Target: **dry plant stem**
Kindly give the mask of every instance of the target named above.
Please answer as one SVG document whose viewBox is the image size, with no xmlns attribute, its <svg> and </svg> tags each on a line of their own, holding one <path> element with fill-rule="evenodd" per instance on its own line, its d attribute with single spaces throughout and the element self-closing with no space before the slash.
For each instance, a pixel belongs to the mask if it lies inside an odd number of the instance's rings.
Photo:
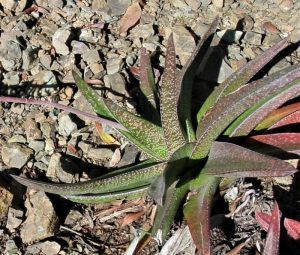
<svg viewBox="0 0 300 255">
<path fill-rule="evenodd" d="M 0 102 L 22 103 L 25 104 L 38 105 L 50 107 L 62 110 L 66 112 L 72 113 L 79 116 L 86 117 L 94 121 L 97 121 L 112 127 L 122 130 L 127 130 L 124 126 L 116 122 L 108 120 L 86 112 L 81 111 L 77 109 L 57 103 L 44 100 L 29 99 L 25 98 L 10 97 L 6 97 L 0 96 Z"/>
</svg>

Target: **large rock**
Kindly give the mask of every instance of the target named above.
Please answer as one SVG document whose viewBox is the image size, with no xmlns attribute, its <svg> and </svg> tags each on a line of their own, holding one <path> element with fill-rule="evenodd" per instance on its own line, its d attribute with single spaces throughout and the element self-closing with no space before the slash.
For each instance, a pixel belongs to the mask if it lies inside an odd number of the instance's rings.
<svg viewBox="0 0 300 255">
<path fill-rule="evenodd" d="M 29 243 L 41 240 L 45 238 L 53 236 L 57 230 L 59 225 L 59 221 L 52 204 L 44 192 L 40 191 L 29 196 L 25 202 L 25 205 L 27 209 L 27 217 L 22 226 L 20 233 L 21 238 L 24 243 Z"/>
<path fill-rule="evenodd" d="M 66 44 L 71 34 L 71 32 L 69 29 L 61 28 L 56 31 L 53 36 L 52 41 L 53 46 L 58 54 L 64 55 L 68 55 L 70 53 L 69 48 Z"/>
<path fill-rule="evenodd" d="M 26 146 L 22 144 L 14 143 L 9 143 L 2 146 L 2 159 L 5 164 L 10 167 L 19 168 L 19 169 L 23 167 L 34 154 L 34 151 Z"/>
</svg>

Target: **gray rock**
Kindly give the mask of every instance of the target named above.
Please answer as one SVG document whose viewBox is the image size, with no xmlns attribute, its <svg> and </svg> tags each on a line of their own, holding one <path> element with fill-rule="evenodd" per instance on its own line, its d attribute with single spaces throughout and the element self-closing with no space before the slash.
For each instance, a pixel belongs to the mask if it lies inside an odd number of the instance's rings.
<svg viewBox="0 0 300 255">
<path fill-rule="evenodd" d="M 154 35 L 155 31 L 154 32 L 153 24 L 151 23 L 147 24 L 141 24 L 137 26 L 132 29 L 131 34 L 139 38 L 143 38 L 144 39 L 149 38 L 149 37 Z"/>
<path fill-rule="evenodd" d="M 83 216 L 79 211 L 75 210 L 71 210 L 67 216 L 64 223 L 68 226 L 70 226 L 73 228 L 71 229 L 77 230 L 77 231 L 81 229 L 80 223 L 83 218 Z"/>
<path fill-rule="evenodd" d="M 197 72 L 199 74 L 199 78 L 203 79 L 204 80 L 213 82 L 222 83 L 229 75 L 233 73 L 233 71 L 231 68 L 224 59 L 226 55 L 225 51 L 220 47 L 216 46 L 217 47 L 211 47 L 207 52 Z"/>
<path fill-rule="evenodd" d="M 65 113 L 60 113 L 58 117 L 58 131 L 60 135 L 68 137 L 73 132 L 77 130 L 77 124 L 71 119 L 70 115 Z"/>
<path fill-rule="evenodd" d="M 114 74 L 118 72 L 122 69 L 123 63 L 123 62 L 122 58 L 110 58 L 112 59 L 108 59 L 107 62 L 106 68 L 107 70 L 107 74 Z"/>
<path fill-rule="evenodd" d="M 3 74 L 3 78 L 4 78 L 2 82 L 4 82 L 2 83 L 9 86 L 12 85 L 19 85 L 20 81 L 20 77 L 18 73 L 15 71 L 11 71 Z"/>
<path fill-rule="evenodd" d="M 89 149 L 91 148 L 91 144 L 83 141 L 80 141 L 78 144 L 78 147 L 84 152 L 82 153 L 86 153 L 84 154 L 88 153 Z"/>
<path fill-rule="evenodd" d="M 72 53 L 77 54 L 82 54 L 88 51 L 89 49 L 89 48 L 85 43 L 78 41 L 73 40 L 71 43 L 72 51 Z"/>
<path fill-rule="evenodd" d="M 89 65 L 91 64 L 100 62 L 101 60 L 100 56 L 97 50 L 95 49 L 91 50 L 89 50 L 83 53 L 82 55 L 82 59 Z"/>
<path fill-rule="evenodd" d="M 241 38 L 242 37 L 244 33 L 242 31 L 232 30 L 222 30 L 217 32 L 217 36 L 224 41 L 230 44 L 236 42 L 234 43 L 238 43 Z"/>
<path fill-rule="evenodd" d="M 21 61 L 22 53 L 20 45 L 17 42 L 13 41 L 5 41 L 0 44 L 0 61 L 2 65 L 2 66 L 6 71 L 10 71 L 15 70 L 19 68 L 21 64 Z"/>
<path fill-rule="evenodd" d="M 22 135 L 14 135 L 6 141 L 8 141 L 8 143 L 18 143 L 25 144 L 27 142 L 26 138 Z"/>
<path fill-rule="evenodd" d="M 36 96 L 45 96 L 54 92 L 57 88 L 57 81 L 55 76 L 53 72 L 51 71 L 40 71 L 32 77 L 31 83 L 35 85 L 39 85 L 40 89 L 36 89 L 35 92 Z"/>
<path fill-rule="evenodd" d="M 52 44 L 58 54 L 64 55 L 68 55 L 70 51 L 69 52 L 69 48 L 66 44 L 71 34 L 71 32 L 69 29 L 61 28 L 54 33 L 52 40 Z"/>
<path fill-rule="evenodd" d="M 17 208 L 10 207 L 8 211 L 6 227 L 10 232 L 12 232 L 21 225 L 21 224 L 23 220 L 24 211 L 20 209 L 15 209 Z"/>
<path fill-rule="evenodd" d="M 40 50 L 38 54 L 38 57 L 41 65 L 43 66 L 48 70 L 50 70 L 52 62 L 52 60 L 51 56 L 44 51 L 42 50 Z"/>
<path fill-rule="evenodd" d="M 224 0 L 212 0 L 212 4 L 217 8 L 222 8 L 224 4 Z"/>
<path fill-rule="evenodd" d="M 130 5 L 131 4 L 131 0 L 107 0 L 107 4 L 111 11 L 111 15 L 114 16 L 118 16 L 124 14 L 127 9 Z"/>
<path fill-rule="evenodd" d="M 34 119 L 28 117 L 22 125 L 25 130 L 27 139 L 28 142 L 34 140 L 38 140 L 42 138 L 42 133 Z"/>
<path fill-rule="evenodd" d="M 79 180 L 78 172 L 79 172 L 78 166 L 71 160 L 67 157 L 63 157 L 60 153 L 55 153 L 51 156 L 46 176 L 53 178 L 57 178 L 61 181 L 67 183 L 72 183 Z"/>
<path fill-rule="evenodd" d="M 7 241 L 5 245 L 4 255 L 5 254 L 11 255 L 20 254 L 17 246 L 13 239 L 11 239 Z"/>
<path fill-rule="evenodd" d="M 58 254 L 61 248 L 61 247 L 57 242 L 51 241 L 44 241 L 46 242 L 42 242 L 31 245 L 27 247 L 25 255 L 36 254 L 41 254 L 54 255 Z"/>
<path fill-rule="evenodd" d="M 185 1 L 191 8 L 191 9 L 195 11 L 196 10 L 201 6 L 201 0 L 185 0 Z"/>
<path fill-rule="evenodd" d="M 80 31 L 79 40 L 82 41 L 88 42 L 91 43 L 96 43 L 98 39 L 96 37 L 95 38 L 91 29 L 81 29 Z"/>
<path fill-rule="evenodd" d="M 124 150 L 122 157 L 120 161 L 116 166 L 118 167 L 122 167 L 130 165 L 136 162 L 137 156 L 138 158 L 139 151 L 135 146 L 129 145 L 125 147 Z"/>
<path fill-rule="evenodd" d="M 44 150 L 45 148 L 45 141 L 44 141 L 33 140 L 29 142 L 28 146 L 34 150 L 36 155 L 38 152 L 39 154 L 39 152 Z"/>
<path fill-rule="evenodd" d="M 122 95 L 127 95 L 126 87 L 126 83 L 125 79 L 121 74 L 117 73 L 113 74 L 105 75 L 104 78 L 104 83 L 106 87 L 111 89 L 116 92 Z"/>
<path fill-rule="evenodd" d="M 33 155 L 34 151 L 26 146 L 22 144 L 14 143 L 7 143 L 2 146 L 2 159 L 5 164 L 10 167 L 19 168 L 19 169 L 23 167 Z"/>
<path fill-rule="evenodd" d="M 113 154 L 113 151 L 111 149 L 105 148 L 92 148 L 88 151 L 87 156 L 87 157 L 95 160 L 105 160 L 111 158 Z"/>
<path fill-rule="evenodd" d="M 38 49 L 35 49 L 31 47 L 28 47 L 23 51 L 22 56 L 22 68 L 26 71 L 28 71 L 33 68 L 33 66 L 37 64 L 38 62 Z"/>
<path fill-rule="evenodd" d="M 14 10 L 17 6 L 18 5 L 18 1 L 16 0 L 0 0 L 0 5 L 1 5 L 6 9 L 10 10 Z"/>
<path fill-rule="evenodd" d="M 92 5 L 92 9 L 95 10 L 101 9 L 107 7 L 107 3 L 106 0 L 93 0 Z"/>
<path fill-rule="evenodd" d="M 29 243 L 41 240 L 45 238 L 53 236 L 57 230 L 59 225 L 59 221 L 51 202 L 43 191 L 39 191 L 29 195 L 25 202 L 25 205 L 27 209 L 27 217 L 22 226 L 20 233 L 21 240 L 25 243 Z"/>
<path fill-rule="evenodd" d="M 262 34 L 260 34 L 255 32 L 249 31 L 248 33 L 247 31 L 243 39 L 243 42 L 248 43 L 254 45 L 256 45 L 260 46 L 262 42 Z"/>
</svg>

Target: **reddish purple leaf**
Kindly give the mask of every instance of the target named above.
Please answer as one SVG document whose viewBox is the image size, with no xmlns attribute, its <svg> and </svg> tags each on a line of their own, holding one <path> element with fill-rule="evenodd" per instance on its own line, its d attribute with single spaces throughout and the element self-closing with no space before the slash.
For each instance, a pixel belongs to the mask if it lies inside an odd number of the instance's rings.
<svg viewBox="0 0 300 255">
<path fill-rule="evenodd" d="M 202 179 L 202 183 L 200 188 L 191 195 L 189 199 L 184 208 L 184 215 L 186 219 L 194 242 L 198 250 L 198 254 L 203 255 L 210 255 L 210 219 L 211 202 L 216 190 L 218 186 L 218 182 L 215 178 L 207 177 L 207 176 Z"/>
<path fill-rule="evenodd" d="M 279 176 L 284 176 L 289 175 L 298 171 L 292 165 L 284 161 L 270 156 L 264 155 L 234 144 L 223 142 L 214 142 L 212 146 L 210 151 L 208 160 L 202 172 L 206 174 L 221 177 L 252 177 Z"/>
<path fill-rule="evenodd" d="M 286 229 L 289 236 L 295 240 L 300 240 L 300 222 L 297 221 L 292 219 L 285 218 L 284 221 L 284 225 Z"/>
<path fill-rule="evenodd" d="M 255 146 L 258 148 L 263 149 L 263 144 L 266 144 L 265 151 L 268 153 L 274 153 L 278 152 L 282 150 L 296 154 L 300 155 L 300 133 L 280 133 L 276 134 L 271 134 L 263 135 L 251 136 L 247 141 L 251 143 L 255 148 Z"/>
<path fill-rule="evenodd" d="M 265 214 L 267 213 L 259 212 L 255 212 L 255 217 L 258 222 L 262 228 L 266 231 L 268 231 L 269 226 L 271 221 L 271 215 Z"/>
<path fill-rule="evenodd" d="M 291 104 L 275 110 L 270 113 L 260 124 L 256 126 L 255 130 L 259 131 L 260 130 L 269 128 L 278 122 L 282 119 L 286 117 L 295 112 L 300 111 L 300 102 L 298 103 Z M 300 120 L 300 115 L 298 121 L 299 122 Z M 289 123 L 288 123 L 284 125 L 291 124 Z"/>
<path fill-rule="evenodd" d="M 278 205 L 276 201 L 275 200 L 273 207 L 272 215 L 271 216 L 271 221 L 268 230 L 265 246 L 262 255 L 276 255 L 279 253 L 279 249 L 280 229 L 280 213 Z"/>
<path fill-rule="evenodd" d="M 279 121 L 269 128 L 270 129 L 278 128 L 278 127 L 294 124 L 300 123 L 300 110 L 295 112 L 294 112 L 291 114 L 285 117 Z"/>
</svg>

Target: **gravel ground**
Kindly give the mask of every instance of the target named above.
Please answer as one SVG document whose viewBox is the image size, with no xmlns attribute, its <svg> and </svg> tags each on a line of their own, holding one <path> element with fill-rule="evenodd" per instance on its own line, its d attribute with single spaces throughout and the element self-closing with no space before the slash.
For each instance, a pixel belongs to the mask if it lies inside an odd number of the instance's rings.
<svg viewBox="0 0 300 255">
<path fill-rule="evenodd" d="M 163 71 L 166 40 L 170 32 L 174 34 L 178 65 L 182 66 L 214 17 L 218 15 L 222 18 L 214 39 L 216 45 L 209 50 L 208 59 L 198 70 L 198 82 L 207 87 L 223 81 L 229 74 L 287 35 L 295 49 L 289 57 L 283 57 L 268 72 L 273 72 L 298 62 L 300 53 L 296 46 L 300 36 L 300 25 L 299 18 L 300 1 L 284 0 L 242 0 L 150 0 L 139 4 L 141 12 L 137 10 L 129 15 L 131 21 L 125 20 L 127 10 L 138 4 L 130 0 L 35 0 L 0 0 L 0 94 L 4 95 L 41 98 L 71 106 L 89 112 L 93 111 L 75 87 L 71 73 L 73 69 L 83 73 L 84 79 L 106 96 L 122 106 L 134 111 L 137 81 L 132 70 L 139 62 L 139 52 L 142 46 L 153 54 L 153 63 L 158 77 Z M 75 204 L 42 192 L 26 191 L 23 187 L 0 178 L 0 254 L 123 254 L 136 233 L 143 225 L 152 221 L 155 206 L 151 200 L 142 199 L 130 202 L 119 201 L 113 204 L 89 206 Z M 100 126 L 89 120 L 53 109 L 43 108 L 38 106 L 2 103 L 0 107 L 0 173 L 24 173 L 29 177 L 64 182 L 77 182 L 100 175 L 109 168 L 125 166 L 136 162 L 141 156 L 138 150 L 124 140 L 109 127 L 103 126 L 105 132 L 115 138 L 109 145 L 99 137 Z M 223 192 L 226 201 L 221 209 L 215 209 L 213 213 L 216 222 L 227 213 L 226 223 L 212 229 L 213 254 L 225 254 L 238 244 L 247 240 L 247 244 L 240 254 L 254 254 L 260 250 L 266 235 L 257 224 L 253 214 L 256 210 L 270 213 L 274 197 L 286 207 L 286 214 L 296 216 L 300 208 L 293 205 L 299 197 L 297 185 L 292 185 L 293 179 L 289 177 L 284 179 L 238 180 Z M 153 241 L 144 249 L 143 254 L 159 254 L 160 247 Z M 180 217 L 174 226 L 173 233 L 186 226 Z M 193 254 L 195 248 L 191 245 L 180 254 Z M 282 254 L 296 254 L 297 246 L 292 242 L 289 247 L 294 252 Z M 219 71 L 213 68 L 217 60 L 220 64 Z"/>
</svg>

